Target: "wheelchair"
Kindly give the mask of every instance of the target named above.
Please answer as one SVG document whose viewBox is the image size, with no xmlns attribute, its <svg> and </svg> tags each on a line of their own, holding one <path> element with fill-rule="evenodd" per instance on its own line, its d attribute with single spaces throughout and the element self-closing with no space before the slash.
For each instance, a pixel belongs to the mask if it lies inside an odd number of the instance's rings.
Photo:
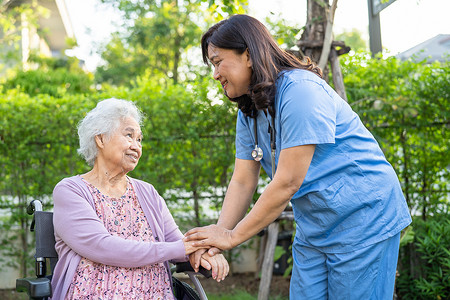
<svg viewBox="0 0 450 300">
<path fill-rule="evenodd" d="M 29 299 L 42 300 L 47 300 L 52 294 L 51 283 L 51 279 L 58 257 L 55 247 L 55 241 L 53 223 L 53 212 L 47 212 L 42 210 L 42 203 L 38 200 L 32 200 L 27 208 L 27 213 L 34 216 L 29 230 L 35 233 L 35 248 L 36 252 L 35 257 L 35 269 L 36 277 L 16 279 L 16 292 L 27 292 Z M 172 276 L 173 282 L 173 290 L 177 300 L 207 300 L 207 297 L 197 275 L 202 275 L 208 278 L 211 277 L 211 271 L 201 268 L 198 273 L 195 272 L 188 261 L 181 263 L 176 263 L 171 269 L 171 273 L 182 273 L 186 274 L 194 285 L 195 289 L 188 284 Z"/>
</svg>

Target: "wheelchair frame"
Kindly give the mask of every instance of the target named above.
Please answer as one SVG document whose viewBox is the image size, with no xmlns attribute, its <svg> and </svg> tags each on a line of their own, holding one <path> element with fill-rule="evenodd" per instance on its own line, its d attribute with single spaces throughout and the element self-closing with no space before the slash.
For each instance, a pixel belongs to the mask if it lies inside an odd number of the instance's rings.
<svg viewBox="0 0 450 300">
<path fill-rule="evenodd" d="M 34 216 L 30 227 L 30 231 L 35 232 L 36 243 L 35 266 L 36 277 L 22 278 L 16 279 L 16 292 L 26 292 L 30 299 L 41 300 L 45 300 L 52 296 L 51 281 L 51 277 L 58 258 L 55 248 L 55 243 L 53 223 L 53 213 L 43 211 L 42 203 L 38 200 L 32 200 L 27 208 L 27 213 Z M 195 291 L 201 300 L 207 300 L 206 294 L 199 280 L 196 276 L 202 275 L 208 278 L 211 277 L 211 271 L 201 268 L 198 273 L 194 271 L 189 262 L 177 263 L 171 269 L 171 273 L 186 273 L 195 287 Z M 51 274 L 47 275 L 47 264 L 50 263 Z"/>
</svg>

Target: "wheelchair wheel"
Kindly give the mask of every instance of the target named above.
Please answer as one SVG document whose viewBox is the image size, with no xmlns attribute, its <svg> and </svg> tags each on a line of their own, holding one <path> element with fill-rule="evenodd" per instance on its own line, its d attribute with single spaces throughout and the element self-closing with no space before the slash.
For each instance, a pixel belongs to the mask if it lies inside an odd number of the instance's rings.
<svg viewBox="0 0 450 300">
<path fill-rule="evenodd" d="M 200 298 L 196 291 L 188 284 L 174 277 L 172 277 L 174 294 L 177 300 L 200 300 Z"/>
</svg>

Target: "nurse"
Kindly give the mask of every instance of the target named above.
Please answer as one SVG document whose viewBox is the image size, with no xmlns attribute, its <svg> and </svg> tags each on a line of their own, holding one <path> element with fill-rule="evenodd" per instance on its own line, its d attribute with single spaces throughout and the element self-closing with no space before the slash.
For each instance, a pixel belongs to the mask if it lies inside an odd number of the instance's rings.
<svg viewBox="0 0 450 300">
<path fill-rule="evenodd" d="M 257 20 L 247 15 L 236 15 L 214 25 L 203 36 L 201 42 L 204 62 L 214 65 L 214 79 L 220 81 L 226 96 L 238 106 L 235 167 L 217 224 L 192 229 L 186 233 L 186 241 L 197 241 L 194 246 L 211 247 L 210 254 L 233 248 L 255 235 L 275 220 L 291 201 L 296 223 L 296 233 L 292 248 L 293 266 L 290 288 L 290 299 L 392 299 L 399 248 L 400 233 L 412 220 L 396 174 L 386 159 L 377 142 L 350 107 L 321 77 L 321 70 L 307 58 L 303 62 L 279 48 L 267 29 Z M 246 214 L 257 186 L 261 166 L 272 179 L 251 210 Z"/>
</svg>

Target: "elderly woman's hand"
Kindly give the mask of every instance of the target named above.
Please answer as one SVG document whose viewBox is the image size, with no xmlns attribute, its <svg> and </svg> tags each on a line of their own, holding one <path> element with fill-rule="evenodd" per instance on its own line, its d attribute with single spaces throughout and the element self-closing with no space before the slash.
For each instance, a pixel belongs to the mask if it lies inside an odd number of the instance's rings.
<svg viewBox="0 0 450 300">
<path fill-rule="evenodd" d="M 207 248 L 200 249 L 194 252 L 189 255 L 189 261 L 195 272 L 199 272 L 200 261 L 203 254 L 207 252 L 209 256 L 214 256 L 214 255 L 222 253 L 222 250 L 219 249 L 215 247 L 213 247 L 208 250 Z M 210 268 L 206 266 L 203 265 L 203 267 L 209 270 Z"/>
<path fill-rule="evenodd" d="M 210 254 L 204 253 L 201 258 L 201 265 L 208 270 L 211 269 L 212 273 L 212 277 L 218 282 L 219 282 L 225 279 L 229 272 L 229 265 L 227 261 L 223 255 L 221 254 L 217 254 L 213 256 L 208 255 Z"/>
<path fill-rule="evenodd" d="M 199 267 L 201 262 L 201 258 L 204 253 L 209 250 L 206 248 L 202 248 L 204 249 L 200 249 L 194 252 L 189 255 L 189 261 L 195 272 L 197 272 L 199 271 Z M 206 267 L 208 266 L 203 265 L 203 267 L 209 270 L 210 268 Z M 214 256 L 212 255 L 210 254 L 210 256 Z"/>
</svg>

